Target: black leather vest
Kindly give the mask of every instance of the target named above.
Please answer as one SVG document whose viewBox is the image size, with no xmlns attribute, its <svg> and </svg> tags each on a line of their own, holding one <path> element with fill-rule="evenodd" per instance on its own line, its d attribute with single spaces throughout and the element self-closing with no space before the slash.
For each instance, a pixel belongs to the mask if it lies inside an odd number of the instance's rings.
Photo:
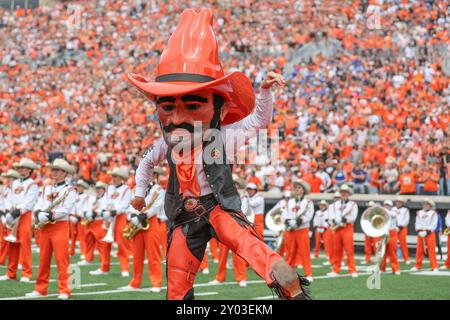
<svg viewBox="0 0 450 320">
<path fill-rule="evenodd" d="M 203 168 L 214 196 L 219 205 L 226 211 L 241 212 L 241 201 L 240 196 L 233 182 L 231 165 L 226 162 L 225 148 L 221 139 L 218 143 L 214 143 L 213 149 L 211 142 L 206 142 L 203 147 Z M 171 150 L 169 147 L 167 157 L 170 170 L 168 185 L 165 197 L 164 209 L 169 221 L 175 221 L 178 215 L 183 213 L 182 209 L 183 197 L 179 192 L 179 184 L 174 163 L 171 156 Z M 211 157 L 213 152 L 217 157 Z M 205 161 L 206 158 L 210 160 Z"/>
</svg>

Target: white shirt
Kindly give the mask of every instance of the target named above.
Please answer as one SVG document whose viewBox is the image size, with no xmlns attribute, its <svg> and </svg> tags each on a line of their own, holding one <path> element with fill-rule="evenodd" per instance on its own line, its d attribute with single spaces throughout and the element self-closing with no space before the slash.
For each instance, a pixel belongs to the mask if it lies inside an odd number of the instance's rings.
<svg viewBox="0 0 450 320">
<path fill-rule="evenodd" d="M 148 218 L 150 218 L 154 216 L 154 215 L 158 215 L 162 210 L 164 202 L 165 192 L 163 188 L 159 185 L 158 184 L 154 184 L 151 188 L 148 194 L 145 199 L 146 206 L 150 203 L 151 199 L 155 196 L 156 197 L 154 201 L 152 206 L 144 212 L 146 213 Z M 157 191 L 158 195 L 154 196 Z"/>
<path fill-rule="evenodd" d="M 273 108 L 272 99 L 270 89 L 261 89 L 261 93 L 257 96 L 255 109 L 250 115 L 238 122 L 222 127 L 221 132 L 228 159 L 234 159 L 239 150 L 245 143 L 245 139 L 235 141 L 233 140 L 227 144 L 227 135 L 232 134 L 237 134 L 236 130 L 242 133 L 237 136 L 244 136 L 254 130 L 267 127 L 271 119 Z M 141 197 L 145 197 L 148 183 L 153 179 L 153 168 L 166 158 L 168 147 L 163 138 L 159 138 L 148 150 L 143 157 L 136 171 L 136 186 L 135 195 Z M 213 193 L 210 187 L 203 168 L 202 153 L 199 151 L 195 162 L 199 185 L 201 190 L 201 196 Z M 187 191 L 185 196 L 190 195 Z"/>
<path fill-rule="evenodd" d="M 307 228 L 309 228 L 310 221 L 312 220 L 314 213 L 314 208 L 313 203 L 310 199 L 304 198 L 300 200 L 297 200 L 293 198 L 287 199 L 283 199 L 276 204 L 269 212 L 268 214 L 277 209 L 285 207 L 281 217 L 283 224 L 288 220 L 296 219 L 302 216 L 302 223 L 296 230 Z"/>
<path fill-rule="evenodd" d="M 7 209 L 7 199 L 9 192 L 9 188 L 5 186 L 0 186 L 0 210 L 3 211 Z"/>
<path fill-rule="evenodd" d="M 394 230 L 396 229 L 398 225 L 397 214 L 396 210 L 393 210 L 396 208 L 390 208 L 392 209 L 383 208 L 386 209 L 389 214 L 390 218 L 390 223 L 389 230 Z"/>
<path fill-rule="evenodd" d="M 255 215 L 263 215 L 264 213 L 265 202 L 264 197 L 257 193 L 253 196 L 248 198 L 248 204 L 251 208 L 253 211 Z"/>
<path fill-rule="evenodd" d="M 88 195 L 85 193 L 79 193 L 78 192 L 77 197 L 75 204 L 73 208 L 73 213 L 77 216 L 81 218 L 84 217 L 84 213 L 85 213 L 87 208 L 87 204 L 89 200 L 89 195 Z"/>
<path fill-rule="evenodd" d="M 437 227 L 438 221 L 437 213 L 433 210 L 426 211 L 422 210 L 419 210 L 416 214 L 415 230 L 417 231 L 422 230 L 426 230 L 434 232 L 435 231 Z"/>
<path fill-rule="evenodd" d="M 329 217 L 329 212 L 328 208 L 323 211 L 319 210 L 317 210 L 314 216 L 313 223 L 313 227 L 315 227 L 328 228 L 329 226 L 328 222 L 327 224 L 327 220 Z"/>
<path fill-rule="evenodd" d="M 35 211 L 45 211 L 49 209 L 52 205 L 60 199 L 65 196 L 65 198 L 57 205 L 50 210 L 53 212 L 53 219 L 59 221 L 67 221 L 72 210 L 76 202 L 77 194 L 76 190 L 72 187 L 64 183 L 65 184 L 45 186 L 41 196 L 40 195 L 36 206 Z"/>
<path fill-rule="evenodd" d="M 344 216 L 345 218 L 347 223 L 351 224 L 354 223 L 357 217 L 358 210 L 358 206 L 357 205 L 354 201 L 348 200 L 347 200 L 344 205 L 343 200 L 337 200 L 331 205 L 329 209 L 330 211 L 330 218 L 334 220 L 334 222 L 338 223 L 342 223 Z"/>
<path fill-rule="evenodd" d="M 118 215 L 119 214 L 125 213 L 129 206 L 131 201 L 132 193 L 129 187 L 122 183 L 119 187 L 112 185 L 109 186 L 107 192 L 107 196 L 112 208 L 111 210 L 116 210 Z"/>
<path fill-rule="evenodd" d="M 95 210 L 96 214 L 94 220 L 101 220 L 104 218 L 100 215 L 104 211 L 110 210 L 112 206 L 111 201 L 108 196 L 106 192 L 100 198 L 96 196 L 89 196 L 85 205 L 83 209 L 84 213 L 93 213 Z"/>
<path fill-rule="evenodd" d="M 29 211 L 33 211 L 34 207 L 38 201 L 39 193 L 39 189 L 37 185 L 33 179 L 29 178 L 24 180 L 17 179 L 13 181 L 11 191 L 9 194 L 8 203 L 9 201 L 10 208 L 16 208 L 20 210 L 22 215 L 23 214 Z"/>
<path fill-rule="evenodd" d="M 397 215 L 397 223 L 398 227 L 407 227 L 409 223 L 410 219 L 410 212 L 408 208 L 404 207 L 399 208 L 397 207 L 393 207 L 392 209 Z"/>
</svg>

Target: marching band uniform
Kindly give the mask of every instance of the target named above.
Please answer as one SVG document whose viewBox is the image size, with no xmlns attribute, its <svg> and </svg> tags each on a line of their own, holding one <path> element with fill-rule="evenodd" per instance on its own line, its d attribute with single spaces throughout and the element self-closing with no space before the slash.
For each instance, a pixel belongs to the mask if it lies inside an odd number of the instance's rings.
<svg viewBox="0 0 450 320">
<path fill-rule="evenodd" d="M 363 264 L 369 264 L 371 260 L 372 253 L 372 251 L 375 256 L 377 252 L 377 246 L 378 242 L 383 238 L 379 237 L 371 237 L 365 234 L 364 235 L 364 247 L 365 259 L 360 263 Z M 368 202 L 368 207 L 371 207 L 376 206 L 376 203 L 372 201 Z"/>
<path fill-rule="evenodd" d="M 401 252 L 405 263 L 408 264 L 410 263 L 408 248 L 407 243 L 407 238 L 408 228 L 410 217 L 410 213 L 409 209 L 403 206 L 403 203 L 401 207 L 397 206 L 392 209 L 397 213 L 397 223 L 399 230 L 398 234 L 398 238 L 400 245 Z"/>
<path fill-rule="evenodd" d="M 450 269 L 450 249 L 449 251 L 450 245 L 450 233 L 448 234 L 447 245 L 447 258 L 444 264 L 441 268 L 442 269 Z M 445 220 L 446 227 L 449 228 L 450 228 L 450 210 L 448 210 Z"/>
<path fill-rule="evenodd" d="M 38 221 L 41 226 L 40 251 L 39 268 L 35 288 L 35 290 L 27 296 L 46 296 L 50 278 L 52 255 L 54 254 L 58 272 L 58 291 L 62 299 L 66 299 L 70 296 L 71 292 L 69 280 L 69 264 L 70 260 L 69 253 L 69 216 L 72 211 L 76 201 L 77 193 L 75 189 L 64 181 L 51 185 L 45 186 L 42 195 L 39 199 L 35 209 L 38 213 Z M 76 170 L 63 159 L 56 159 L 51 166 L 54 169 L 62 170 L 71 174 Z M 46 211 L 53 206 L 50 213 Z"/>
<path fill-rule="evenodd" d="M 81 223 L 81 221 L 84 217 L 85 210 L 89 200 L 90 200 L 90 196 L 83 191 L 85 190 L 78 192 L 76 201 L 75 205 L 73 209 L 73 214 L 71 214 L 70 219 L 71 239 L 70 254 L 72 257 L 75 253 L 76 240 L 78 240 L 80 248 L 80 253 L 85 261 L 86 249 L 86 240 L 85 227 Z M 84 188 L 86 188 L 89 186 L 85 185 Z M 80 181 L 79 183 L 76 184 L 80 185 Z"/>
<path fill-rule="evenodd" d="M 16 242 L 7 244 L 9 248 L 8 253 L 9 260 L 8 265 L 8 271 L 6 275 L 9 279 L 16 279 L 19 261 L 22 265 L 22 276 L 21 281 L 27 281 L 31 280 L 32 274 L 31 232 L 32 226 L 32 211 L 38 200 L 39 193 L 39 189 L 33 178 L 29 177 L 24 179 L 18 179 L 13 181 L 11 190 L 8 201 L 10 208 L 10 215 L 16 208 L 20 213 L 20 217 L 18 221 L 17 238 Z M 35 169 L 38 167 L 31 162 L 27 163 L 21 158 L 21 161 L 12 166 L 17 167 L 22 166 L 31 169 Z"/>
<path fill-rule="evenodd" d="M 263 196 L 262 196 L 258 193 L 257 193 L 252 196 L 248 196 L 248 204 L 250 207 L 254 214 L 254 228 L 257 233 L 260 237 L 262 239 L 264 239 L 264 213 L 265 201 Z M 249 189 L 257 190 L 257 186 L 253 183 L 249 183 L 246 188 Z"/>
<path fill-rule="evenodd" d="M 389 205 L 389 208 L 384 207 L 388 212 L 390 216 L 389 239 L 386 245 L 385 253 L 379 269 L 383 272 L 386 270 L 387 258 L 388 257 L 391 264 L 392 271 L 397 275 L 400 275 L 400 269 L 398 261 L 397 252 L 398 233 L 397 220 L 397 212 L 394 210 L 392 210 L 393 203 L 389 200 L 385 200 L 384 205 Z"/>
<path fill-rule="evenodd" d="M 165 193 L 163 188 L 156 182 L 150 189 L 145 199 L 147 207 L 152 201 L 153 203 L 147 210 L 143 212 L 146 215 L 142 217 L 147 220 L 149 227 L 147 230 L 142 230 L 136 233 L 132 240 L 133 242 L 133 276 L 129 284 L 130 287 L 135 288 L 140 288 L 142 280 L 145 253 L 147 253 L 148 265 L 147 263 L 149 279 L 152 285 L 151 292 L 159 292 L 162 285 L 162 270 L 160 244 L 160 235 L 158 223 L 158 213 L 162 210 Z M 138 225 L 142 223 L 139 217 L 131 218 L 131 223 Z"/>
<path fill-rule="evenodd" d="M 111 211 L 116 213 L 114 231 L 114 238 L 118 246 L 118 256 L 123 276 L 129 273 L 129 259 L 132 252 L 132 242 L 124 238 L 123 231 L 127 224 L 126 212 L 129 207 L 132 195 L 130 188 L 122 183 L 116 186 L 110 185 L 107 191 L 110 202 L 113 206 Z M 109 174 L 118 176 L 125 179 L 129 176 L 120 169 L 115 169 Z"/>
<path fill-rule="evenodd" d="M 334 253 L 333 262 L 333 266 L 331 275 L 339 274 L 343 257 L 343 251 L 346 254 L 349 273 L 354 277 L 357 277 L 357 273 L 354 255 L 354 223 L 357 217 L 358 209 L 357 205 L 354 201 L 341 199 L 334 203 L 331 215 L 332 222 L 336 224 L 342 224 L 342 227 L 338 228 L 334 231 L 334 240 L 333 247 Z M 351 192 L 351 189 L 347 185 L 343 185 L 340 190 L 341 194 L 344 191 Z"/>
<path fill-rule="evenodd" d="M 438 221 L 437 212 L 433 210 L 434 206 L 434 202 L 429 199 L 424 199 L 424 202 L 428 202 L 432 208 L 426 211 L 424 209 L 417 211 L 416 216 L 415 229 L 418 233 L 417 239 L 416 262 L 413 270 L 418 270 L 422 268 L 422 264 L 424 256 L 425 244 L 426 244 L 430 262 L 431 270 L 437 270 L 438 266 L 435 249 L 436 249 L 436 244 L 435 231 L 437 227 Z"/>
<path fill-rule="evenodd" d="M 322 201 L 319 203 L 328 206 L 323 210 L 317 210 L 314 216 L 313 223 L 314 230 L 315 234 L 315 247 L 314 256 L 318 257 L 320 250 L 322 241 L 323 240 L 325 253 L 327 258 L 329 262 L 331 262 L 332 242 L 331 235 L 331 231 L 328 223 L 329 215 L 328 204 Z"/>
<path fill-rule="evenodd" d="M 6 202 L 9 197 L 9 193 L 11 192 L 11 186 L 5 186 L 0 186 L 0 210 L 2 213 L 0 216 L 1 221 L 0 222 L 0 265 L 4 265 L 8 254 L 9 245 L 8 247 L 9 242 L 3 239 L 7 233 L 6 220 L 5 216 L 8 209 L 10 209 L 10 205 Z M 8 175 L 12 170 L 7 173 L 3 173 L 2 175 L 3 177 L 14 178 Z M 16 172 L 17 176 L 20 175 Z"/>
</svg>

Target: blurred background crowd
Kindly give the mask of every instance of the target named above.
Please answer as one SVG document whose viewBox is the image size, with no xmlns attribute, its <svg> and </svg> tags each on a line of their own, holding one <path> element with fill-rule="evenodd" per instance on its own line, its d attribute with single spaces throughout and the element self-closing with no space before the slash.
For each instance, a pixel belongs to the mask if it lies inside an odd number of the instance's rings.
<svg viewBox="0 0 450 320">
<path fill-rule="evenodd" d="M 0 9 L 0 168 L 3 173 L 23 155 L 43 164 L 63 156 L 78 168 L 76 176 L 92 183 L 97 180 L 109 182 L 108 169 L 124 165 L 133 173 L 146 149 L 160 136 L 153 105 L 141 97 L 127 82 L 125 73 L 134 72 L 153 78 L 159 57 L 184 8 L 206 6 L 214 8 L 215 29 L 221 48 L 221 58 L 225 72 L 242 71 L 253 80 L 256 93 L 267 70 L 282 73 L 288 81 L 287 87 L 273 91 L 275 107 L 270 129 L 278 130 L 280 137 L 278 162 L 250 151 L 249 163 L 233 168 L 244 183 L 253 182 L 263 191 L 282 191 L 289 188 L 292 181 L 300 177 L 310 183 L 313 192 L 331 192 L 344 183 L 352 184 L 356 193 L 385 193 L 450 195 L 450 5 L 446 0 L 322 1 L 297 0 L 275 1 L 178 1 L 174 3 L 152 0 L 98 0 L 82 2 L 62 1 L 51 7 Z M 379 24 L 368 23 L 368 9 L 371 4 L 379 8 Z M 43 168 L 37 171 L 37 180 L 41 183 L 48 177 Z"/>
</svg>

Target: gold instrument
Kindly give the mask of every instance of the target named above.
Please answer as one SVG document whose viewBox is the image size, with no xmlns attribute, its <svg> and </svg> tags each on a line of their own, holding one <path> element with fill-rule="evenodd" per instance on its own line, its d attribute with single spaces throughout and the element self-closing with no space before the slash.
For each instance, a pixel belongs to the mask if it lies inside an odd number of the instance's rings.
<svg viewBox="0 0 450 320">
<path fill-rule="evenodd" d="M 117 214 L 116 214 L 113 219 L 113 220 L 109 225 L 107 229 L 107 232 L 105 236 L 102 240 L 104 242 L 109 243 L 113 243 L 114 241 L 114 231 Z M 114 209 L 114 205 L 111 203 L 107 206 L 107 210 L 111 211 Z"/>
<path fill-rule="evenodd" d="M 449 236 L 450 234 L 450 227 L 448 227 L 444 230 L 443 235 L 445 236 Z"/>
<path fill-rule="evenodd" d="M 339 229 L 343 227 L 345 227 L 346 223 L 343 222 L 339 223 L 335 223 L 333 222 L 330 227 L 330 230 L 334 231 Z M 341 209 L 341 214 L 342 218 L 344 218 L 351 213 L 355 204 L 353 203 L 352 207 L 347 211 L 349 212 L 343 213 L 343 207 L 341 203 L 340 211 Z"/>
<path fill-rule="evenodd" d="M 131 222 L 127 224 L 123 231 L 123 235 L 125 239 L 130 240 L 140 231 L 145 231 L 149 229 L 150 225 L 146 219 L 143 223 L 142 221 L 142 226 L 140 227 L 137 226 L 132 223 Z M 149 202 L 149 203 L 138 213 L 141 214 L 148 210 L 152 207 L 158 196 L 160 192 L 160 188 L 158 188 L 153 195 Z"/>
<path fill-rule="evenodd" d="M 84 217 L 83 217 L 80 223 L 81 223 L 81 225 L 85 226 L 85 227 L 89 225 L 93 220 L 88 219 L 90 218 Z M 93 205 L 92 210 L 94 213 L 97 210 L 100 198 L 95 197 L 97 198 L 96 199 Z M 94 217 L 93 219 L 95 219 Z"/>
<path fill-rule="evenodd" d="M 72 188 L 67 188 L 67 189 L 63 195 L 49 206 L 46 210 L 40 210 L 37 212 L 46 212 L 50 213 L 53 209 L 65 200 Z M 36 230 L 41 228 L 43 226 L 49 224 L 54 224 L 57 222 L 55 221 L 48 221 L 43 223 L 39 223 L 38 220 L 37 216 L 35 216 L 35 220 L 33 225 Z"/>
<path fill-rule="evenodd" d="M 4 240 L 13 243 L 15 243 L 17 240 L 18 224 L 19 226 L 20 214 L 19 216 L 15 221 L 15 223 L 7 224 L 6 227 L 11 230 L 10 234 L 8 236 L 4 237 Z M 9 211 L 13 211 L 15 209 L 13 208 Z"/>
</svg>

